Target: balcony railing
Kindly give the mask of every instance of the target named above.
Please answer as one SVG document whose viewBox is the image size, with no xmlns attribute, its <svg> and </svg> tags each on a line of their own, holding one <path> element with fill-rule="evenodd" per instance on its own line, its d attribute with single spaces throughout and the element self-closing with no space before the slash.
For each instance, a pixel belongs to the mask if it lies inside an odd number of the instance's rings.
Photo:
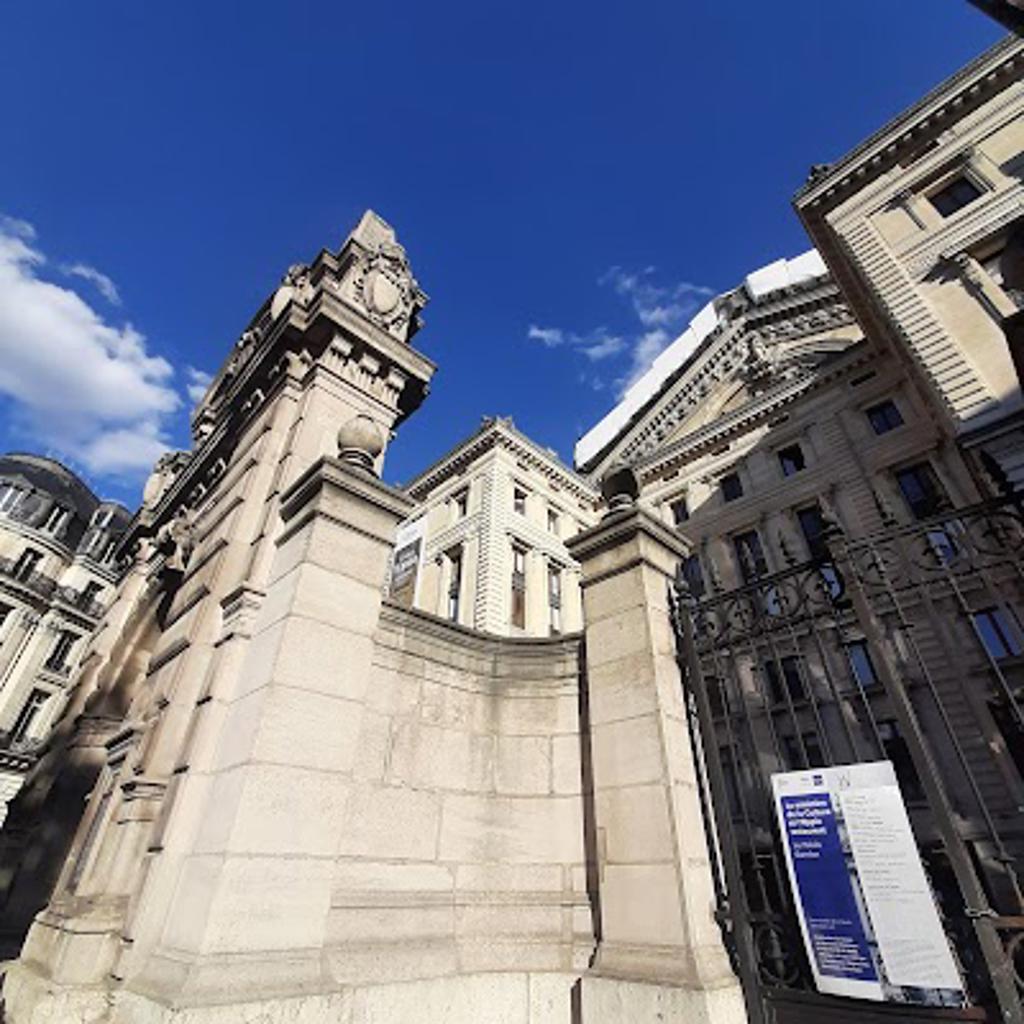
<svg viewBox="0 0 1024 1024">
<path fill-rule="evenodd" d="M 26 570 L 14 559 L 0 557 L 0 574 L 19 584 L 47 601 L 56 600 L 90 618 L 97 619 L 103 616 L 104 606 L 93 597 L 84 591 L 61 585 L 50 577 L 33 570 Z"/>
<path fill-rule="evenodd" d="M 44 739 L 37 737 L 15 737 L 11 732 L 0 730 L 0 753 L 7 753 L 31 756 L 38 752 L 44 744 Z"/>
</svg>

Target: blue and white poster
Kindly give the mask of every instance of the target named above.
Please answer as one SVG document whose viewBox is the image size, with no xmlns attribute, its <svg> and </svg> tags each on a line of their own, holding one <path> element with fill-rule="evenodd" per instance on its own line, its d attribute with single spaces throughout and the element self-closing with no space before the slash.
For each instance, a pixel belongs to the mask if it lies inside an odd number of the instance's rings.
<svg viewBox="0 0 1024 1024">
<path fill-rule="evenodd" d="M 774 774 L 772 781 L 785 858 L 807 954 L 819 992 L 872 1000 L 944 1006 L 963 1005 L 962 985 L 921 861 L 891 763 L 885 761 L 822 769 Z"/>
</svg>

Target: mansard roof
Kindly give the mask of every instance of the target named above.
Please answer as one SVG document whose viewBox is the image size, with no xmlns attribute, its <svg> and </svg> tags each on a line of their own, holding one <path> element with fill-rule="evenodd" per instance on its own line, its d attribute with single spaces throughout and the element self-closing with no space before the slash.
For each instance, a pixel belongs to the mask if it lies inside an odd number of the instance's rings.
<svg viewBox="0 0 1024 1024">
<path fill-rule="evenodd" d="M 0 456 L 0 480 L 15 481 L 21 480 L 37 491 L 47 494 L 62 505 L 75 511 L 81 519 L 88 521 L 100 503 L 99 499 L 77 475 L 57 460 L 44 456 L 28 453 L 9 453 Z"/>
<path fill-rule="evenodd" d="M 484 417 L 479 428 L 407 484 L 404 489 L 415 499 L 422 501 L 438 486 L 452 476 L 457 475 L 486 452 L 499 445 L 506 447 L 521 461 L 550 479 L 585 503 L 596 503 L 599 495 L 590 483 L 565 464 L 553 450 L 543 447 L 516 428 L 511 417 Z"/>
<path fill-rule="evenodd" d="M 848 346 L 850 338 L 832 344 L 819 335 L 834 328 L 848 328 L 854 321 L 815 249 L 791 260 L 779 260 L 748 275 L 741 286 L 714 299 L 694 319 L 682 335 L 659 355 L 645 375 L 625 394 L 621 402 L 576 443 L 575 460 L 578 470 L 594 475 L 613 459 L 637 462 L 667 440 L 726 376 L 740 379 L 751 372 L 751 360 L 762 360 L 765 371 L 777 371 L 788 379 L 807 360 L 808 352 L 797 354 L 801 340 L 817 336 L 818 359 Z M 767 359 L 766 345 L 773 350 Z"/>
</svg>

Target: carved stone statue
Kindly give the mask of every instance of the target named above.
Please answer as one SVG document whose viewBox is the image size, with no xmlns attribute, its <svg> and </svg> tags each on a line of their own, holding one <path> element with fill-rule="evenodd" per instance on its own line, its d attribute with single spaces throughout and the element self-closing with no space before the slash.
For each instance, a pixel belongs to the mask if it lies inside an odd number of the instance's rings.
<svg viewBox="0 0 1024 1024">
<path fill-rule="evenodd" d="M 146 510 L 154 509 L 175 479 L 187 463 L 190 457 L 190 453 L 182 451 L 169 451 L 161 455 L 157 462 L 144 487 L 142 499 L 142 507 Z"/>
<path fill-rule="evenodd" d="M 193 515 L 187 507 L 180 505 L 173 519 L 163 525 L 157 533 L 156 540 L 157 548 L 166 555 L 165 568 L 173 571 L 184 572 L 194 548 L 194 536 L 195 532 Z"/>
</svg>

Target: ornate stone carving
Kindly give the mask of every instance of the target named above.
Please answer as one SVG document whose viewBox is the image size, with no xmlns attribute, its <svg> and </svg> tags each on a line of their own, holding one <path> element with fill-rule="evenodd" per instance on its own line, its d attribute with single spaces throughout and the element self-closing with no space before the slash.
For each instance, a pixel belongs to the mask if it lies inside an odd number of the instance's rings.
<svg viewBox="0 0 1024 1024">
<path fill-rule="evenodd" d="M 168 491 L 171 485 L 188 463 L 191 457 L 191 453 L 184 451 L 169 451 L 160 456 L 144 487 L 142 499 L 142 508 L 150 511 L 156 508 L 164 494 Z"/>
<path fill-rule="evenodd" d="M 161 527 L 156 536 L 156 547 L 166 555 L 165 568 L 173 571 L 184 572 L 193 551 L 195 540 L 195 528 L 193 515 L 188 508 L 182 506 L 177 509 L 175 517 Z"/>
<path fill-rule="evenodd" d="M 391 332 L 404 336 L 406 327 L 414 313 L 415 302 L 419 287 L 410 270 L 404 248 L 396 242 L 384 239 L 375 251 L 370 252 L 364 259 L 355 279 L 354 292 L 369 318 Z"/>
</svg>

